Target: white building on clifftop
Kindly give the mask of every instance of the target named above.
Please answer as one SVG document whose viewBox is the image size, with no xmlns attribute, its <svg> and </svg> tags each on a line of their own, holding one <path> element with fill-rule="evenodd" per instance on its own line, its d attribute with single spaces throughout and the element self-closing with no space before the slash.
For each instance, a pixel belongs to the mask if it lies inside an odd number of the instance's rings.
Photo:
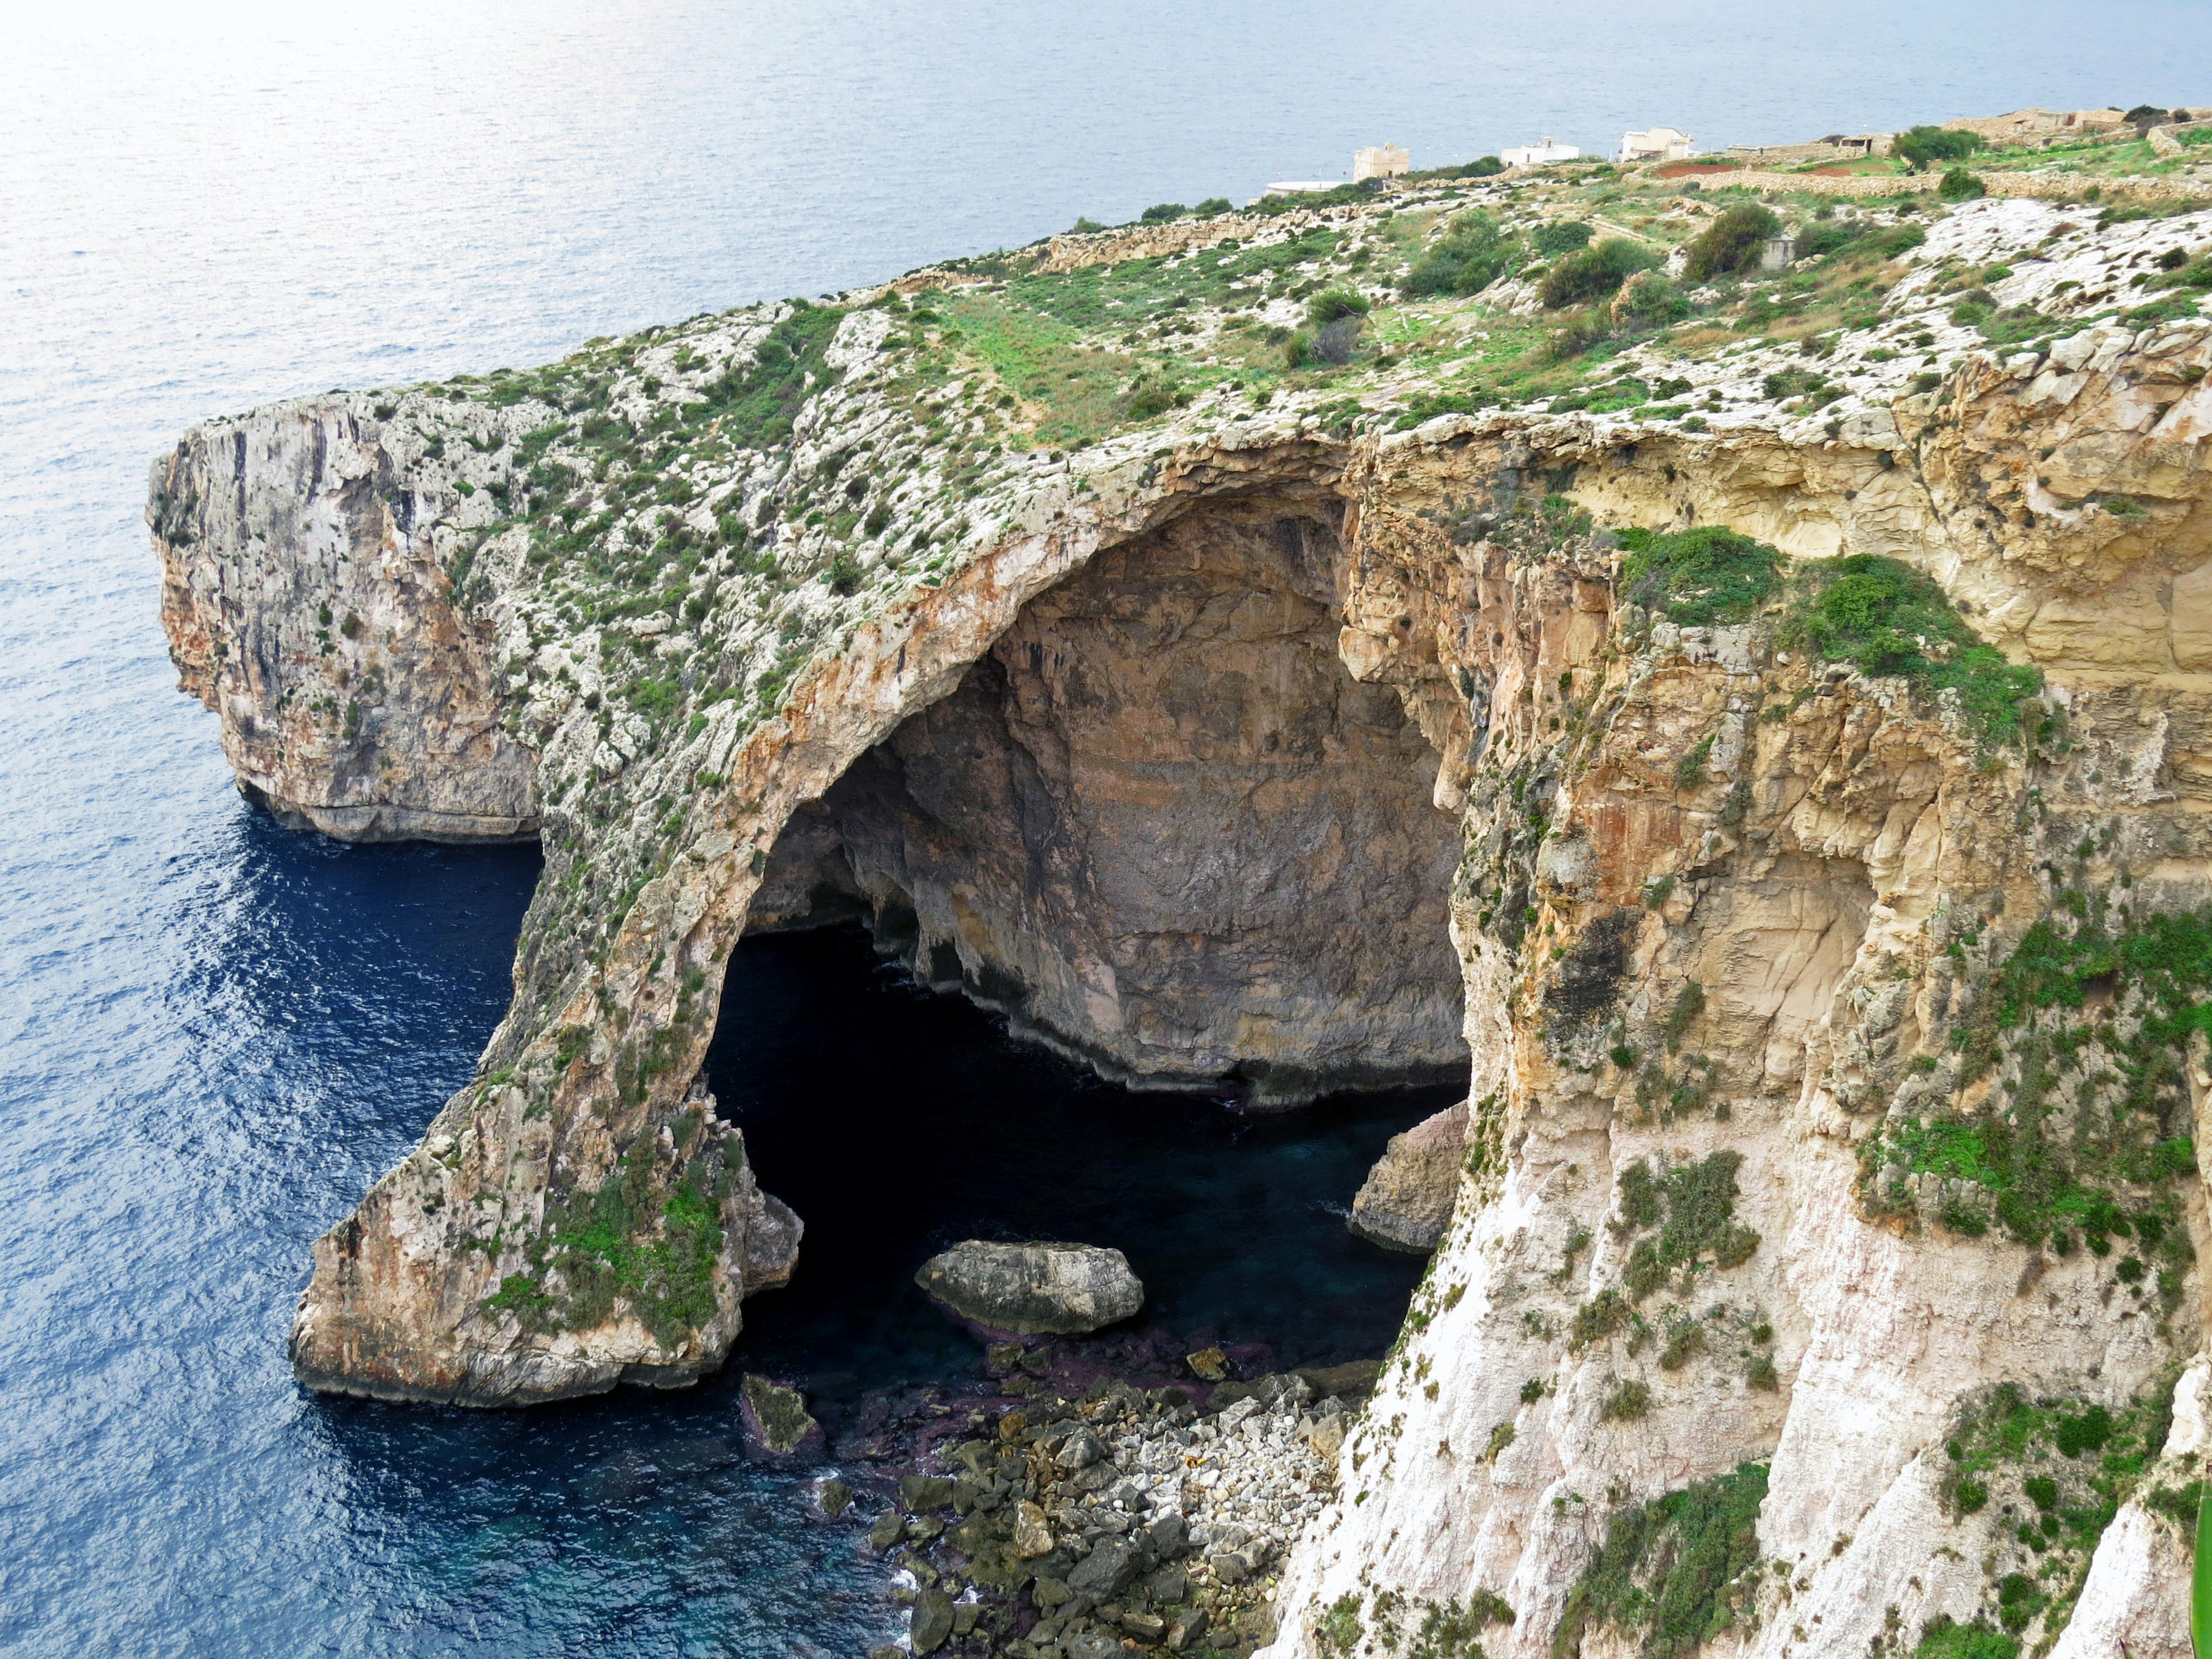
<svg viewBox="0 0 2212 1659">
<path fill-rule="evenodd" d="M 1498 152 L 1499 160 L 1506 167 L 1521 167 L 1577 159 L 1581 154 L 1578 147 L 1558 143 L 1553 138 L 1546 135 L 1534 145 L 1507 147 Z"/>
<path fill-rule="evenodd" d="M 1692 148 L 1690 135 L 1670 127 L 1656 126 L 1647 130 L 1627 131 L 1624 136 L 1617 159 L 1621 164 L 1653 161 L 1663 162 L 1691 159 Z"/>
</svg>

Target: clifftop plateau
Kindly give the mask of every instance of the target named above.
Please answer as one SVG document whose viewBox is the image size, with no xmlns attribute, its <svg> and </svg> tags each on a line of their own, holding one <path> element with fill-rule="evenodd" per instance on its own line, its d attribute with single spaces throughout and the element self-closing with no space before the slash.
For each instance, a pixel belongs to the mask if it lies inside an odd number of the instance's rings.
<svg viewBox="0 0 2212 1659">
<path fill-rule="evenodd" d="M 793 1272 L 802 1231 L 703 1085 L 725 963 L 744 931 L 860 918 L 921 977 L 1132 1086 L 1285 1107 L 1345 1085 L 1468 1079 L 1460 1199 L 1380 1386 L 1343 1441 L 1335 1500 L 1295 1546 L 1256 1640 L 1293 1656 L 1808 1656 L 2184 1655 L 2187 1540 L 2204 1454 L 2203 1115 L 2212 1090 L 2212 226 L 2185 159 L 2120 179 L 1989 169 L 1985 198 L 1723 190 L 1610 167 L 1423 180 L 1323 201 L 1062 238 L 824 300 L 757 306 L 601 342 L 538 371 L 297 400 L 193 428 L 155 467 L 149 511 L 182 684 L 215 710 L 241 788 L 287 821 L 344 838 L 540 839 L 546 866 L 517 950 L 514 1000 L 470 1084 L 315 1252 L 291 1353 L 312 1388 L 491 1406 L 692 1380 L 724 1360 L 749 1293 Z"/>
</svg>

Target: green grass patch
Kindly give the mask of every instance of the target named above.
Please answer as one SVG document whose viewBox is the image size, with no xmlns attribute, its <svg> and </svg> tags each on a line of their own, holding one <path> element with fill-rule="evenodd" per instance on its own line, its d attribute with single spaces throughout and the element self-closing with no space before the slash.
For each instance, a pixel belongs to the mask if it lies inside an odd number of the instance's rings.
<svg viewBox="0 0 2212 1659">
<path fill-rule="evenodd" d="M 1120 353 L 1085 349 L 1080 330 L 1050 317 L 980 296 L 963 296 L 946 301 L 946 312 L 959 325 L 961 340 L 1034 413 L 1033 441 L 1046 447 L 1078 449 L 1098 440 L 1129 417 L 1121 400 L 1123 387 L 1135 374 L 1139 360 Z"/>
</svg>

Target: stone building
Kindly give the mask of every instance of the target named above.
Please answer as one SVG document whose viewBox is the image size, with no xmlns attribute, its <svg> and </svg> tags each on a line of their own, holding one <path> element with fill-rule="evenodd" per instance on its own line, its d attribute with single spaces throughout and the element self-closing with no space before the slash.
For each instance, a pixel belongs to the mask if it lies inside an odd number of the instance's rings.
<svg viewBox="0 0 2212 1659">
<path fill-rule="evenodd" d="M 1690 135 L 1668 126 L 1656 126 L 1650 129 L 1626 132 L 1617 158 L 1621 164 L 1688 160 L 1693 152 Z"/>
<path fill-rule="evenodd" d="M 1352 179 L 1355 183 L 1372 178 L 1389 178 L 1399 176 L 1409 171 L 1411 158 L 1408 151 L 1394 143 L 1358 149 L 1354 153 Z"/>
</svg>

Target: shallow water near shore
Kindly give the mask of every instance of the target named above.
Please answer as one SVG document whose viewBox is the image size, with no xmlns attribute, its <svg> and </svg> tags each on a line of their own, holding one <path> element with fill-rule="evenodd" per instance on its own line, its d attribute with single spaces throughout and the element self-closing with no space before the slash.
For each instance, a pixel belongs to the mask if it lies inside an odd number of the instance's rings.
<svg viewBox="0 0 2212 1659">
<path fill-rule="evenodd" d="M 283 1358 L 307 1246 L 411 1145 L 505 1011 L 513 941 L 538 863 L 529 850 L 344 847 L 283 831 L 237 799 L 209 714 L 175 693 L 142 512 L 147 462 L 191 421 L 330 386 L 386 385 L 548 360 L 592 336 L 793 292 L 817 293 L 1144 208 L 1343 172 L 1353 144 L 1397 139 L 1429 165 L 1550 132 L 1592 147 L 1654 120 L 1689 125 L 1703 145 L 1802 137 L 2023 105 L 2202 101 L 2212 82 L 2212 40 L 2194 6 L 2113 0 L 2085 32 L 2078 9 L 2030 0 L 1991 29 L 1986 7 L 1866 3 L 1804 15 L 1744 0 L 1685 11 L 1650 3 L 1484 8 L 879 3 L 477 6 L 409 0 L 342 11 L 228 1 L 184 9 L 88 3 L 11 19 L 0 64 L 0 1650 L 33 1656 L 852 1655 L 896 1627 L 874 1565 L 738 1455 L 731 1391 L 742 1366 L 807 1381 L 832 1399 L 969 1365 L 975 1348 L 911 1287 L 914 1267 L 956 1237 L 1063 1231 L 1127 1249 L 1168 1326 L 1268 1340 L 1285 1364 L 1377 1352 L 1419 1265 L 1356 1245 L 1335 1213 L 1386 1134 L 1447 1097 L 1335 1103 L 1288 1120 L 1237 1120 L 1192 1099 L 1128 1097 L 1006 1038 L 984 1015 L 915 989 L 848 933 L 754 942 L 735 959 L 712 1077 L 773 1189 L 809 1223 L 799 1279 L 753 1304 L 732 1372 L 685 1395 L 631 1394 L 511 1415 L 390 1407 L 303 1396 Z"/>
</svg>

